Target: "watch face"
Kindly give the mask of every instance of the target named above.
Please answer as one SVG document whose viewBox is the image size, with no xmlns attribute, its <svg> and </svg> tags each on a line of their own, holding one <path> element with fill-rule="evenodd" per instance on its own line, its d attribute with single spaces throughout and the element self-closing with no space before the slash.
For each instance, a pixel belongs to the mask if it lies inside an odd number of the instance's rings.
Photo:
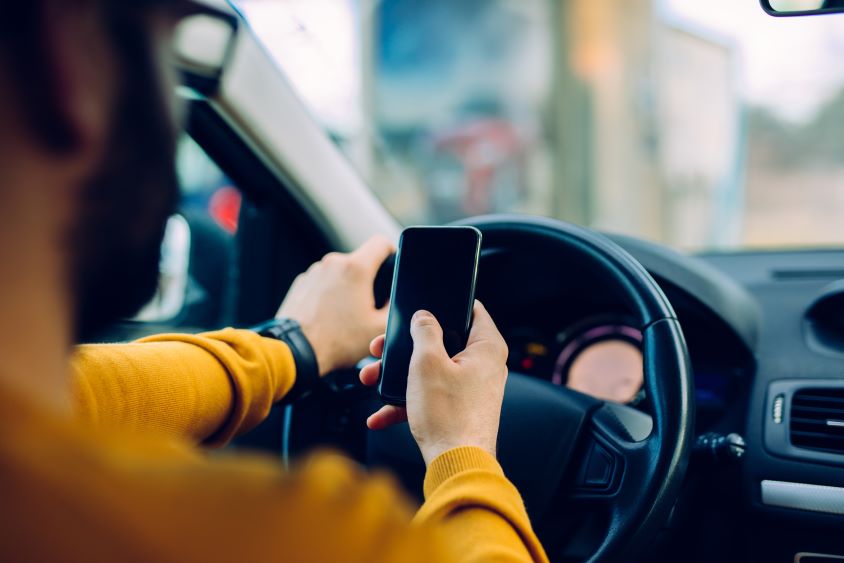
<svg viewBox="0 0 844 563">
<path fill-rule="evenodd" d="M 273 319 L 250 329 L 262 336 L 284 341 L 286 340 L 286 334 L 290 332 L 297 331 L 301 332 L 301 328 L 297 321 L 290 319 Z"/>
</svg>

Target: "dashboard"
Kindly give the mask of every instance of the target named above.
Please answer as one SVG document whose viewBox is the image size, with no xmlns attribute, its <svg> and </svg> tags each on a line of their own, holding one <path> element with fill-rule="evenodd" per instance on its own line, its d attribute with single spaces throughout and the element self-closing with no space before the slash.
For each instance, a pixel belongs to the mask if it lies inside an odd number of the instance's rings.
<svg viewBox="0 0 844 563">
<path fill-rule="evenodd" d="M 840 533 L 844 526 L 844 251 L 836 250 L 732 253 L 686 256 L 661 246 L 626 237 L 612 237 L 651 273 L 674 307 L 686 338 L 695 382 L 696 415 L 695 433 L 698 437 L 741 434 L 747 447 L 741 459 L 726 460 L 694 454 L 685 488 L 675 512 L 673 548 L 697 551 L 708 561 L 732 552 L 729 561 L 796 561 L 805 553 L 833 554 L 844 559 L 844 546 Z M 478 294 L 493 314 L 510 347 L 509 370 L 648 411 L 648 398 L 642 389 L 641 332 L 621 299 L 589 272 L 570 272 L 565 261 L 550 261 L 539 247 L 534 251 L 484 256 L 479 275 Z M 512 288 L 526 289 L 515 296 Z"/>
<path fill-rule="evenodd" d="M 700 259 L 730 276 L 750 292 L 761 310 L 761 322 L 755 347 L 756 367 L 747 397 L 740 402 L 741 427 L 747 442 L 747 453 L 741 464 L 737 489 L 748 524 L 744 527 L 748 542 L 754 542 L 760 561 L 808 561 L 807 552 L 834 555 L 833 559 L 814 560 L 844 560 L 844 541 L 840 538 L 844 524 L 844 426 L 838 426 L 844 419 L 844 297 L 844 251 L 829 249 L 812 251 L 754 252 L 703 255 Z"/>
</svg>

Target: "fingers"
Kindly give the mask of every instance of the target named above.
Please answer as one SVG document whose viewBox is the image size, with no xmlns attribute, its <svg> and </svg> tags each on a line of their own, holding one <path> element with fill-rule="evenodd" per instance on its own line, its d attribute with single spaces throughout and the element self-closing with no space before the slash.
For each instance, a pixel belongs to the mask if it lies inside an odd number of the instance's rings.
<svg viewBox="0 0 844 563">
<path fill-rule="evenodd" d="M 428 357 L 449 359 L 449 357 L 444 346 L 442 328 L 434 316 L 429 311 L 417 311 L 414 315 L 411 321 L 411 334 L 413 341 L 413 351 L 411 361 L 412 365 L 421 358 Z"/>
<path fill-rule="evenodd" d="M 474 342 L 482 340 L 493 340 L 501 338 L 500 334 L 491 317 L 481 302 L 475 299 L 473 310 L 473 316 L 472 325 L 467 342 L 467 348 Z"/>
<path fill-rule="evenodd" d="M 373 386 L 377 384 L 380 378 L 381 362 L 380 360 L 363 367 L 360 372 L 359 377 L 362 384 L 366 386 Z"/>
<path fill-rule="evenodd" d="M 367 420 L 367 425 L 370 430 L 381 430 L 393 425 L 407 421 L 407 414 L 406 409 L 390 405 L 386 405 L 370 416 Z"/>
<path fill-rule="evenodd" d="M 385 341 L 385 335 L 381 334 L 372 340 L 369 349 L 372 356 L 377 358 L 381 358 L 383 354 L 384 347 Z"/>
<path fill-rule="evenodd" d="M 376 274 L 383 263 L 391 254 L 395 253 L 396 249 L 393 243 L 385 237 L 381 236 L 376 236 L 371 238 L 356 250 L 349 255 L 356 261 L 359 261 L 367 270 L 370 274 Z"/>
<path fill-rule="evenodd" d="M 363 367 L 359 375 L 360 381 L 366 386 L 373 386 L 377 384 L 380 377 L 381 361 L 379 360 Z M 381 334 L 370 342 L 370 352 L 374 357 L 379 358 L 382 356 L 385 342 L 385 335 Z"/>
<path fill-rule="evenodd" d="M 481 302 L 476 300 L 473 309 L 473 322 L 467 342 L 467 351 L 476 348 L 488 347 L 492 350 L 502 353 L 506 359 L 507 351 L 507 347 L 503 338 L 491 317 Z"/>
</svg>

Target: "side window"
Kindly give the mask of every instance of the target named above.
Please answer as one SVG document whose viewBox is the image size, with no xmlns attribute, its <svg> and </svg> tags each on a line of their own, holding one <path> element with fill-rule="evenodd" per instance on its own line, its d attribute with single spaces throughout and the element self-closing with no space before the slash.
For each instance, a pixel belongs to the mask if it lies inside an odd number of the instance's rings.
<svg viewBox="0 0 844 563">
<path fill-rule="evenodd" d="M 137 322 L 171 329 L 196 330 L 216 328 L 230 323 L 236 297 L 238 267 L 236 239 L 242 201 L 241 192 L 210 158 L 200 146 L 185 134 L 178 144 L 177 167 L 182 193 L 180 209 L 169 219 L 162 247 L 158 292 L 133 320 Z"/>
</svg>

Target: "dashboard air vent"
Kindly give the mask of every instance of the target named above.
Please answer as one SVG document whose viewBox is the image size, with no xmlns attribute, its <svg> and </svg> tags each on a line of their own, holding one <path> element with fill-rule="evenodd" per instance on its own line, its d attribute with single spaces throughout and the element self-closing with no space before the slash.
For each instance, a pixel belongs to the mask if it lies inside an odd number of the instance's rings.
<svg viewBox="0 0 844 563">
<path fill-rule="evenodd" d="M 844 455 L 844 388 L 809 388 L 796 391 L 792 398 L 790 416 L 790 437 L 792 445 L 796 447 L 817 450 Z"/>
</svg>

